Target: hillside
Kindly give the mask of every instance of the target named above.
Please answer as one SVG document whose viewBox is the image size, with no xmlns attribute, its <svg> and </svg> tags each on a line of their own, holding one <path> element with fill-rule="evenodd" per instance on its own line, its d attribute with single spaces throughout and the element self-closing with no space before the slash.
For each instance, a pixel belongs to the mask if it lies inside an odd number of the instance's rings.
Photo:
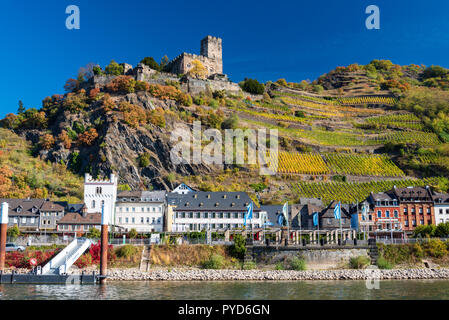
<svg viewBox="0 0 449 320">
<path fill-rule="evenodd" d="M 384 60 L 376 60 L 365 66 L 339 67 L 313 82 L 289 83 L 283 79 L 265 84 L 260 96 L 244 92 L 237 94 L 209 90 L 193 96 L 181 90 L 180 82 L 170 80 L 162 85 L 137 81 L 126 75 L 111 76 L 107 83 L 98 84 L 91 78 L 80 77 L 67 83 L 68 94 L 44 98 L 42 108 L 23 110 L 17 115 L 10 114 L 1 121 L 4 135 L 11 130 L 30 141 L 33 147 L 33 155 L 43 159 L 80 175 L 87 172 L 100 177 L 115 171 L 120 177 L 120 188 L 156 188 L 169 189 L 182 181 L 204 190 L 220 190 L 249 191 L 254 195 L 257 190 L 262 203 L 279 202 L 305 196 L 323 197 L 327 201 L 334 197 L 347 201 L 361 200 L 366 192 L 386 190 L 394 185 L 432 185 L 441 190 L 448 188 L 449 126 L 447 119 L 449 97 L 446 86 L 447 72 L 436 67 L 398 66 Z M 280 134 L 280 149 L 279 158 L 279 170 L 276 176 L 259 176 L 257 167 L 245 165 L 173 165 L 170 160 L 170 132 L 183 125 L 191 127 L 194 120 L 200 120 L 204 128 L 277 128 Z M 48 187 L 50 193 L 61 195 L 68 186 Z M 16 168 L 16 173 L 26 175 L 28 168 Z M 59 176 L 72 177 L 68 172 Z"/>
</svg>

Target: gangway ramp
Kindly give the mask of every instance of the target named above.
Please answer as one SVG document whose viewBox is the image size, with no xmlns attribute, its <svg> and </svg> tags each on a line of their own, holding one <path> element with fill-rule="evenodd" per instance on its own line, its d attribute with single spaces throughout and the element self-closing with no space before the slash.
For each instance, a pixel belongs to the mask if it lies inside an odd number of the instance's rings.
<svg viewBox="0 0 449 320">
<path fill-rule="evenodd" d="M 86 238 L 75 238 L 72 242 L 59 253 L 49 262 L 42 268 L 42 275 L 58 274 L 59 275 L 67 273 L 67 271 L 85 251 L 89 248 L 92 243 L 92 241 Z"/>
</svg>

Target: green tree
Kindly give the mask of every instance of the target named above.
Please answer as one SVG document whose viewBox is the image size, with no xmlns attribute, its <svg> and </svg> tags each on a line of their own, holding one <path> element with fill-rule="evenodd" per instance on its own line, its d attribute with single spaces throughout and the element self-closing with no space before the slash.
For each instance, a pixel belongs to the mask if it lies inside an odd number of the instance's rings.
<svg viewBox="0 0 449 320">
<path fill-rule="evenodd" d="M 97 239 L 101 237 L 101 231 L 96 228 L 90 228 L 87 234 L 87 238 Z"/>
<path fill-rule="evenodd" d="M 448 237 L 449 235 L 449 222 L 444 222 L 446 223 L 441 223 L 436 226 L 435 235 L 438 237 Z"/>
<path fill-rule="evenodd" d="M 105 70 L 106 74 L 111 75 L 118 75 L 116 76 L 123 74 L 123 66 L 120 65 L 113 60 L 111 60 L 110 64 L 107 66 L 106 66 Z"/>
<path fill-rule="evenodd" d="M 159 64 L 155 61 L 153 57 L 145 57 L 145 58 L 141 60 L 141 64 L 142 63 L 148 66 L 152 69 L 159 71 L 161 71 L 161 68 Z"/>
<path fill-rule="evenodd" d="M 235 234 L 234 237 L 234 244 L 230 246 L 229 250 L 231 255 L 234 257 L 241 259 L 243 259 L 245 255 L 246 251 L 246 245 L 245 247 L 246 241 L 243 236 L 239 234 Z"/>
<path fill-rule="evenodd" d="M 137 229 L 132 228 L 128 233 L 128 237 L 131 239 L 132 239 L 136 238 L 138 234 L 136 230 Z"/>
<path fill-rule="evenodd" d="M 14 240 L 20 235 L 20 231 L 17 225 L 14 225 L 14 226 L 7 229 L 7 236 Z"/>
<path fill-rule="evenodd" d="M 238 126 L 239 120 L 239 116 L 238 118 L 237 114 L 232 114 L 231 116 L 226 119 L 222 122 L 221 127 L 223 129 L 236 129 Z"/>
<path fill-rule="evenodd" d="M 169 59 L 165 54 L 161 60 L 160 65 L 160 70 L 163 71 L 169 71 L 168 68 Z"/>
<path fill-rule="evenodd" d="M 265 86 L 257 80 L 255 79 L 245 79 L 244 81 L 240 83 L 241 88 L 245 91 L 254 94 L 263 94 L 265 90 Z"/>
<path fill-rule="evenodd" d="M 18 110 L 18 114 L 23 114 L 25 112 L 25 108 L 22 101 L 20 100 L 19 99 L 18 106 L 19 104 Z"/>
</svg>

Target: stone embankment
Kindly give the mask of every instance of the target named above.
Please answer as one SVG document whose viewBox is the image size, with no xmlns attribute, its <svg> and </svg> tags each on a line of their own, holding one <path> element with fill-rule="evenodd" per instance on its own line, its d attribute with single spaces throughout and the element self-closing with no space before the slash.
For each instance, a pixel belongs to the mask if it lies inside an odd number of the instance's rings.
<svg viewBox="0 0 449 320">
<path fill-rule="evenodd" d="M 231 281 L 236 280 L 257 281 L 308 280 L 354 280 L 377 279 L 385 280 L 390 279 L 449 279 L 449 269 L 405 269 L 383 270 L 376 269 L 360 270 L 331 270 L 311 271 L 273 270 L 268 271 L 258 270 L 213 270 L 197 269 L 177 270 L 179 269 L 154 270 L 147 272 L 142 272 L 137 269 L 110 269 L 108 272 L 108 280 L 129 281 L 145 280 L 158 281 Z"/>
</svg>

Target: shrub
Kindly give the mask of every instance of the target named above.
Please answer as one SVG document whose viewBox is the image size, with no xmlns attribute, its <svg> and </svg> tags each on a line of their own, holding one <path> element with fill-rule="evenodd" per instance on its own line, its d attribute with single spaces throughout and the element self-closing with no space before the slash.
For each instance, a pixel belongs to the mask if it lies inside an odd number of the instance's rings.
<svg viewBox="0 0 449 320">
<path fill-rule="evenodd" d="M 77 259 L 74 264 L 75 266 L 81 269 L 89 266 L 92 265 L 92 257 L 90 253 L 85 253 L 87 254 L 84 254 Z"/>
<path fill-rule="evenodd" d="M 370 264 L 370 259 L 366 256 L 360 256 L 356 257 L 353 257 L 351 258 L 349 263 L 351 268 L 356 269 L 362 269 Z"/>
<path fill-rule="evenodd" d="M 128 245 L 121 246 L 116 249 L 115 252 L 118 258 L 129 258 L 137 254 L 138 254 L 139 250 L 140 250 L 139 247 L 133 245 L 127 244 Z"/>
<path fill-rule="evenodd" d="M 78 136 L 78 141 L 79 143 L 87 146 L 91 146 L 96 139 L 98 138 L 98 134 L 95 128 L 90 128 L 90 129 L 86 131 Z"/>
<path fill-rule="evenodd" d="M 131 240 L 132 239 L 136 238 L 138 234 L 135 228 L 133 228 L 128 232 L 128 236 Z"/>
<path fill-rule="evenodd" d="M 223 129 L 236 129 L 238 126 L 239 120 L 239 116 L 238 118 L 237 114 L 232 114 L 231 116 L 226 119 L 222 122 L 221 127 Z"/>
<path fill-rule="evenodd" d="M 447 255 L 448 251 L 444 242 L 438 239 L 432 239 L 427 242 L 423 244 L 424 248 L 424 253 L 428 256 L 439 258 Z"/>
<path fill-rule="evenodd" d="M 275 265 L 275 270 L 283 270 L 285 269 L 283 263 L 279 262 Z"/>
<path fill-rule="evenodd" d="M 302 258 L 297 257 L 293 257 L 290 261 L 290 265 L 293 270 L 300 271 L 306 270 L 306 264 L 304 259 Z"/>
<path fill-rule="evenodd" d="M 157 71 L 161 71 L 161 68 L 159 64 L 155 61 L 153 57 L 145 57 L 145 58 L 141 60 L 141 64 L 142 63 L 148 66 L 152 69 Z"/>
<path fill-rule="evenodd" d="M 148 83 L 143 81 L 137 80 L 135 84 L 135 91 L 148 91 L 149 89 L 149 85 Z"/>
<path fill-rule="evenodd" d="M 244 270 L 251 270 L 256 269 L 256 263 L 252 261 L 248 261 L 248 262 L 243 263 L 242 268 Z"/>
<path fill-rule="evenodd" d="M 7 229 L 7 236 L 13 239 L 15 239 L 20 235 L 20 231 L 17 225 L 14 225 L 14 226 Z"/>
<path fill-rule="evenodd" d="M 106 89 L 111 92 L 131 93 L 135 92 L 136 81 L 131 77 L 125 75 L 121 75 L 115 78 L 106 85 Z"/>
<path fill-rule="evenodd" d="M 113 60 L 112 59 L 110 63 L 105 69 L 105 73 L 109 75 L 115 75 L 117 76 L 123 74 L 124 71 L 123 66 L 120 65 Z"/>
<path fill-rule="evenodd" d="M 260 83 L 255 79 L 245 79 L 240 85 L 243 90 L 250 93 L 255 94 L 263 94 L 265 90 L 265 89 L 264 85 Z"/>
<path fill-rule="evenodd" d="M 212 254 L 209 259 L 204 262 L 203 261 L 202 267 L 205 269 L 222 269 L 225 265 L 225 261 L 224 257 L 218 254 Z"/>
<path fill-rule="evenodd" d="M 130 126 L 134 128 L 136 128 L 140 125 L 146 124 L 147 122 L 147 112 L 141 107 L 130 103 L 125 101 L 122 101 L 119 105 L 119 109 L 123 116 L 123 121 Z"/>
<path fill-rule="evenodd" d="M 148 153 L 144 153 L 140 155 L 139 156 L 138 158 L 139 166 L 143 168 L 148 166 L 150 163 L 150 155 Z"/>
<path fill-rule="evenodd" d="M 381 257 L 379 257 L 377 261 L 377 265 L 379 268 L 380 269 L 391 269 L 395 266 L 392 263 L 388 262 L 385 258 Z"/>
<path fill-rule="evenodd" d="M 101 231 L 96 228 L 90 228 L 88 232 L 86 237 L 89 238 L 97 239 L 101 237 Z"/>
<path fill-rule="evenodd" d="M 193 67 L 188 71 L 188 74 L 192 76 L 197 78 L 202 79 L 206 78 L 207 74 L 207 70 L 205 66 L 198 60 L 193 60 L 192 63 Z"/>
<path fill-rule="evenodd" d="M 234 244 L 230 246 L 230 252 L 231 256 L 232 256 L 239 259 L 243 259 L 245 255 L 246 251 L 246 245 L 245 247 L 246 242 L 242 235 L 238 234 L 234 235 Z"/>
<path fill-rule="evenodd" d="M 78 93 L 68 93 L 62 103 L 62 105 L 65 110 L 69 110 L 72 113 L 77 113 L 83 110 L 88 107 L 88 103 L 87 102 L 88 98 L 83 90 Z"/>
<path fill-rule="evenodd" d="M 39 142 L 40 147 L 45 150 L 48 150 L 52 148 L 55 142 L 55 141 L 54 137 L 50 134 L 46 134 L 42 136 L 41 135 Z"/>
<path fill-rule="evenodd" d="M 71 147 L 72 141 L 67 132 L 68 131 L 63 130 L 58 136 L 58 141 L 62 143 L 65 149 L 70 149 Z"/>
</svg>

